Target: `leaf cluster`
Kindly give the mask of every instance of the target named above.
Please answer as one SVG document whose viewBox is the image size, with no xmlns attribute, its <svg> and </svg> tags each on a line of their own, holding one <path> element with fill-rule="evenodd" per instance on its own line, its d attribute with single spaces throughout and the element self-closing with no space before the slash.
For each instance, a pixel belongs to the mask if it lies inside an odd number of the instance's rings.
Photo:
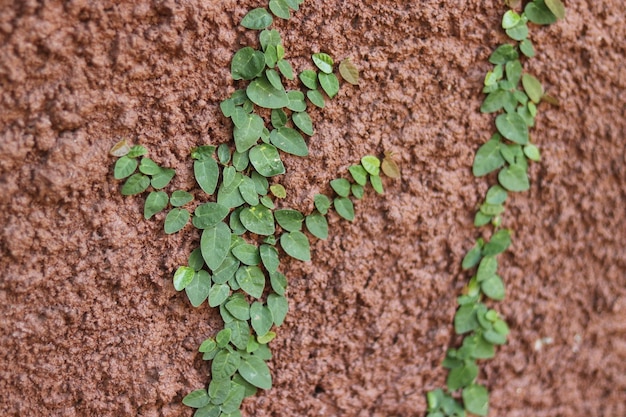
<svg viewBox="0 0 626 417">
<path fill-rule="evenodd" d="M 182 402 L 196 409 L 195 417 L 239 416 L 240 403 L 259 389 L 271 389 L 272 377 L 266 362 L 272 357 L 268 344 L 276 337 L 276 328 L 284 322 L 289 308 L 286 296 L 287 278 L 278 270 L 283 253 L 302 261 L 310 261 L 310 238 L 327 239 L 328 233 L 327 214 L 333 206 L 339 215 L 350 220 L 354 219 L 354 206 L 349 197 L 361 198 L 367 181 L 379 193 L 383 192 L 380 174 L 381 160 L 368 155 L 350 169 L 355 182 L 336 180 L 331 185 L 339 195 L 332 200 L 321 194 L 315 196 L 315 210 L 307 215 L 297 210 L 277 207 L 277 200 L 285 198 L 287 192 L 275 177 L 285 173 L 282 154 L 308 156 L 308 146 L 304 137 L 314 135 L 312 119 L 307 111 L 309 103 L 321 108 L 325 107 L 325 95 L 331 99 L 338 94 L 340 85 L 333 58 L 324 52 L 311 55 L 316 70 L 308 69 L 296 75 L 285 54 L 280 34 L 269 27 L 275 17 L 286 19 L 303 2 L 294 0 L 270 0 L 269 9 L 257 8 L 246 14 L 241 23 L 244 27 L 259 30 L 259 49 L 247 46 L 237 51 L 231 60 L 231 77 L 244 84 L 220 104 L 221 112 L 233 122 L 233 144 L 203 145 L 191 150 L 194 178 L 204 194 L 194 210 L 183 207 L 195 199 L 188 191 L 176 190 L 170 195 L 161 190 L 175 174 L 173 170 L 162 168 L 145 156 L 145 148 L 120 142 L 110 153 L 118 158 L 114 171 L 115 179 L 128 178 L 122 189 L 123 195 L 135 195 L 153 188 L 147 197 L 144 212 L 146 220 L 171 205 L 165 220 L 165 233 L 176 233 L 190 222 L 201 234 L 199 247 L 193 250 L 186 264 L 177 268 L 173 276 L 173 286 L 178 291 L 184 291 L 193 307 L 198 307 L 206 303 L 219 310 L 225 326 L 214 337 L 206 339 L 199 348 L 204 360 L 211 361 L 211 381 L 208 387 L 193 391 Z M 339 73 L 349 83 L 358 84 L 358 70 L 352 62 L 345 60 L 339 64 Z M 297 79 L 303 84 L 303 91 L 286 89 L 287 82 Z M 384 168 L 400 174 L 394 161 L 386 156 Z M 260 115 L 270 114 L 269 121 Z"/>
<path fill-rule="evenodd" d="M 549 101 L 539 80 L 532 75 L 524 72 L 522 66 L 522 55 L 529 59 L 535 55 L 534 47 L 528 36 L 528 22 L 543 25 L 553 23 L 565 17 L 565 10 L 560 0 L 534 0 L 526 4 L 522 13 L 512 10 L 507 11 L 502 18 L 502 27 L 515 44 L 504 44 L 497 47 L 488 59 L 494 66 L 485 77 L 483 91 L 486 97 L 480 109 L 484 113 L 497 113 L 495 120 L 497 132 L 477 150 L 473 164 L 473 173 L 477 178 L 499 170 L 497 177 L 499 183 L 490 187 L 475 216 L 474 223 L 477 227 L 492 224 L 494 231 L 488 242 L 480 238 L 462 260 L 462 269 L 475 271 L 458 300 L 459 307 L 454 315 L 454 328 L 456 333 L 463 336 L 461 347 L 449 349 L 442 365 L 449 370 L 446 383 L 447 392 L 439 389 L 427 393 L 428 417 L 479 415 L 487 416 L 489 408 L 489 394 L 487 388 L 477 383 L 479 372 L 478 360 L 491 359 L 495 354 L 495 347 L 506 343 L 510 328 L 496 311 L 483 303 L 483 299 L 499 301 L 505 298 L 505 284 L 497 273 L 498 263 L 497 256 L 509 248 L 511 244 L 511 230 L 500 228 L 508 193 L 528 190 L 530 186 L 528 175 L 528 161 L 540 161 L 540 151 L 530 140 L 529 129 L 534 127 L 538 104 L 543 100 Z M 461 403 L 452 395 L 460 390 Z"/>
</svg>

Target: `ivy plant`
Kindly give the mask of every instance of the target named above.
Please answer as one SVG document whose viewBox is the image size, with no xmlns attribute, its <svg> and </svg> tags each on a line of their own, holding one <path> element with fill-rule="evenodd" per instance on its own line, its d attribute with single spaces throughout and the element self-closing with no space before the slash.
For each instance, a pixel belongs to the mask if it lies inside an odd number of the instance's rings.
<svg viewBox="0 0 626 417">
<path fill-rule="evenodd" d="M 284 153 L 301 157 L 308 156 L 307 138 L 315 133 L 309 112 L 309 104 L 321 108 L 340 91 L 340 80 L 335 73 L 337 64 L 329 54 L 322 52 L 312 54 L 313 67 L 297 74 L 287 59 L 279 32 L 271 28 L 274 18 L 288 19 L 293 11 L 298 11 L 301 0 L 270 0 L 268 8 L 257 8 L 248 12 L 241 21 L 242 26 L 259 32 L 259 49 L 247 45 L 236 52 L 231 61 L 231 76 L 241 87 L 219 104 L 223 115 L 232 121 L 233 142 L 218 145 L 200 145 L 191 151 L 195 181 L 204 195 L 195 202 L 193 193 L 185 190 L 164 191 L 176 172 L 149 159 L 145 147 L 121 141 L 110 152 L 118 158 L 114 168 L 114 178 L 125 181 L 121 188 L 123 196 L 148 192 L 144 207 L 144 216 L 147 220 L 166 209 L 164 232 L 169 234 L 181 231 L 190 223 L 200 233 L 200 245 L 191 252 L 186 264 L 178 267 L 172 276 L 175 290 L 184 291 L 194 308 L 206 303 L 219 310 L 224 327 L 201 343 L 199 350 L 204 360 L 211 362 L 211 379 L 208 385 L 193 391 L 184 397 L 183 404 L 196 409 L 194 417 L 233 417 L 241 415 L 239 409 L 244 398 L 255 394 L 258 389 L 271 389 L 272 376 L 267 362 L 273 357 L 268 344 L 277 336 L 276 331 L 288 314 L 287 279 L 279 269 L 283 254 L 300 261 L 311 261 L 310 238 L 326 239 L 329 233 L 327 217 L 331 211 L 351 222 L 355 217 L 354 199 L 361 199 L 368 184 L 378 193 L 383 193 L 382 172 L 393 178 L 400 177 L 399 167 L 388 152 L 382 160 L 369 154 L 348 169 L 352 179 L 338 178 L 330 182 L 333 195 L 317 194 L 314 198 L 314 208 L 307 213 L 283 206 L 278 201 L 286 197 L 287 191 L 279 181 L 286 170 L 282 160 Z M 339 75 L 350 84 L 359 84 L 359 74 L 356 66 L 346 58 L 339 65 Z M 297 79 L 302 83 L 302 90 L 286 90 L 284 80 L 293 81 Z"/>
<path fill-rule="evenodd" d="M 448 371 L 445 389 L 437 389 L 427 393 L 427 417 L 464 416 L 468 414 L 486 416 L 489 411 L 489 393 L 487 388 L 479 383 L 479 361 L 494 358 L 496 346 L 505 344 L 510 331 L 506 321 L 490 304 L 504 299 L 506 290 L 503 280 L 498 274 L 498 256 L 511 246 L 512 230 L 502 227 L 502 218 L 509 193 L 527 191 L 530 186 L 528 168 L 530 161 L 540 161 L 540 149 L 531 142 L 530 129 L 535 126 L 537 107 L 541 101 L 555 101 L 546 95 L 539 80 L 523 69 L 523 62 L 535 56 L 534 46 L 529 37 L 529 24 L 546 25 L 565 17 L 565 9 L 560 0 L 534 0 L 527 3 L 521 13 L 514 8 L 521 2 L 511 2 L 512 9 L 503 14 L 501 26 L 513 43 L 505 43 L 495 49 L 488 60 L 494 67 L 485 75 L 483 92 L 486 96 L 480 109 L 483 113 L 496 114 L 495 121 L 496 132 L 477 150 L 472 169 L 474 176 L 481 177 L 497 172 L 497 183 L 490 187 L 474 218 L 475 227 L 491 227 L 485 233 L 489 238 L 480 237 L 462 260 L 462 270 L 471 271 L 471 277 L 458 301 L 459 306 L 454 317 L 455 334 L 463 336 L 462 345 L 448 350 L 442 364 Z"/>
</svg>

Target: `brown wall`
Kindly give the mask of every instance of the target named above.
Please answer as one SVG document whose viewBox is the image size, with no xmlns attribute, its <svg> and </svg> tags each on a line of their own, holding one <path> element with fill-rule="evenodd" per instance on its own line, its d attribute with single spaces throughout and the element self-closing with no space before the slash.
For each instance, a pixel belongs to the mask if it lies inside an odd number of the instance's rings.
<svg viewBox="0 0 626 417">
<path fill-rule="evenodd" d="M 0 381 L 0 414 L 4 416 L 191 416 L 179 402 L 186 393 L 206 384 L 208 370 L 195 349 L 219 327 L 219 316 L 206 306 L 196 310 L 171 286 L 172 273 L 199 240 L 193 229 L 169 237 L 162 233 L 162 216 L 147 222 L 142 219 L 143 198 L 122 198 L 107 150 L 123 136 L 149 147 L 151 158 L 178 171 L 174 186 L 189 189 L 194 185 L 187 152 L 194 145 L 230 141 L 230 122 L 222 116 L 217 105 L 234 89 L 229 72 L 230 58 L 238 48 L 254 43 L 254 32 L 236 26 L 246 11 L 266 1 L 68 1 L 0 0 Z M 451 324 L 457 296 L 468 277 L 460 271 L 460 261 L 478 233 L 472 226 L 473 214 L 491 180 L 471 177 L 472 155 L 494 130 L 493 118 L 478 111 L 488 54 L 504 37 L 498 25 L 505 8 L 499 1 L 308 0 L 289 22 L 277 22 L 295 69 L 311 68 L 310 53 L 324 51 L 340 59 L 349 56 L 362 72 L 360 87 L 346 86 L 324 110 L 311 110 L 317 134 L 311 138 L 309 158 L 285 157 L 288 172 L 281 180 L 289 192 L 283 205 L 309 212 L 313 196 L 364 154 L 392 150 L 400 154 L 404 179 L 384 182 L 388 192 L 382 198 L 371 193 L 357 204 L 357 219 L 351 224 L 331 216 L 331 238 L 313 243 L 312 263 L 286 262 L 291 312 L 273 344 L 275 389 L 245 401 L 246 416 L 419 416 L 425 411 L 424 391 L 443 385 L 446 376 L 439 364 L 453 336 Z M 532 190 L 509 199 L 504 224 L 515 230 L 513 246 L 500 263 L 509 294 L 499 306 L 512 328 L 510 341 L 486 367 L 480 379 L 492 389 L 492 416 L 625 416 L 626 365 L 626 72 L 624 68 L 626 29 L 622 3 L 612 0 L 568 2 L 568 18 L 554 26 L 530 29 L 539 55 L 526 66 L 563 105 L 542 105 L 532 139 L 543 150 L 543 160 L 531 167 Z M 534 347 L 543 337 L 554 340 L 540 349 Z"/>
</svg>

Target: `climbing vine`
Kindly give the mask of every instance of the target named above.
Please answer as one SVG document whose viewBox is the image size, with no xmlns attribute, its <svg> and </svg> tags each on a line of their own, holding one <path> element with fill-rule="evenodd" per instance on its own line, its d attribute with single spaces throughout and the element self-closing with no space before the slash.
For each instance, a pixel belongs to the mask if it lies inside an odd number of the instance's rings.
<svg viewBox="0 0 626 417">
<path fill-rule="evenodd" d="M 428 411 L 427 417 L 464 416 L 468 413 L 485 417 L 489 410 L 489 393 L 486 387 L 476 382 L 479 372 L 478 361 L 495 357 L 495 346 L 505 344 L 509 333 L 509 326 L 497 311 L 486 304 L 482 300 L 504 300 L 506 287 L 498 273 L 498 256 L 510 246 L 512 231 L 502 227 L 502 217 L 509 192 L 520 192 L 529 190 L 528 161 L 540 161 L 540 150 L 530 141 L 529 128 L 534 127 L 538 104 L 542 101 L 555 102 L 553 98 L 546 95 L 539 80 L 523 70 L 522 61 L 535 56 L 535 49 L 529 37 L 528 22 L 540 25 L 551 24 L 565 17 L 565 9 L 560 0 L 534 0 L 526 4 L 522 13 L 517 12 L 521 1 L 512 0 L 507 3 L 512 7 L 502 17 L 502 27 L 515 44 L 506 43 L 497 47 L 488 59 L 494 66 L 485 76 L 483 92 L 487 94 L 480 109 L 484 113 L 498 113 L 495 119 L 496 133 L 478 149 L 473 164 L 473 174 L 479 178 L 497 171 L 498 183 L 490 187 L 475 216 L 474 223 L 475 227 L 490 226 L 490 239 L 479 238 L 463 259 L 462 269 L 474 272 L 458 301 L 459 306 L 454 317 L 454 333 L 464 336 L 461 346 L 449 349 L 442 365 L 449 370 L 446 383 L 447 392 L 440 388 L 427 393 Z M 460 403 L 455 397 L 460 390 Z"/>
<path fill-rule="evenodd" d="M 286 169 L 280 156 L 285 153 L 302 157 L 309 155 L 305 137 L 314 135 L 312 120 L 307 111 L 308 103 L 320 108 L 325 107 L 325 96 L 332 99 L 339 92 L 340 84 L 332 57 L 324 52 L 313 53 L 312 59 L 316 69 L 307 69 L 297 74 L 304 90 L 284 88 L 283 80 L 296 81 L 296 75 L 286 56 L 279 32 L 270 28 L 274 18 L 289 19 L 292 11 L 297 11 L 303 0 L 269 0 L 269 9 L 257 8 L 248 12 L 241 21 L 242 26 L 259 32 L 259 49 L 247 46 L 237 51 L 231 60 L 231 76 L 241 87 L 220 104 L 221 112 L 233 122 L 233 143 L 200 145 L 191 151 L 195 180 L 202 191 L 198 203 L 193 193 L 185 190 L 164 191 L 175 174 L 174 170 L 162 167 L 147 156 L 147 149 L 140 145 L 132 146 L 123 139 L 110 152 L 118 158 L 114 167 L 114 178 L 125 181 L 121 188 L 122 195 L 134 195 L 147 192 L 143 215 L 147 219 L 166 209 L 164 232 L 170 234 L 182 231 L 189 222 L 201 232 L 199 246 L 190 253 L 187 264 L 178 267 L 173 276 L 173 286 L 178 291 L 184 291 L 194 308 L 206 303 L 220 311 L 224 326 L 215 335 L 204 340 L 199 348 L 204 360 L 211 361 L 211 379 L 208 385 L 184 396 L 183 404 L 196 409 L 195 417 L 233 417 L 242 415 L 239 410 L 244 398 L 255 394 L 258 389 L 271 389 L 272 376 L 266 362 L 272 357 L 269 345 L 288 313 L 287 278 L 280 271 L 282 253 L 301 261 L 311 260 L 309 238 L 327 239 L 328 233 L 327 215 L 332 208 L 342 218 L 352 221 L 355 217 L 354 200 L 362 198 L 368 184 L 379 194 L 384 193 L 381 172 L 396 179 L 401 173 L 391 154 L 387 152 L 382 160 L 372 155 L 366 155 L 348 169 L 352 180 L 337 178 L 329 183 L 335 195 L 316 194 L 313 209 L 308 215 L 290 208 L 283 208 L 280 200 L 286 197 L 288 191 L 278 181 Z M 341 77 L 350 84 L 359 84 L 359 70 L 348 58 L 337 66 Z"/>
</svg>

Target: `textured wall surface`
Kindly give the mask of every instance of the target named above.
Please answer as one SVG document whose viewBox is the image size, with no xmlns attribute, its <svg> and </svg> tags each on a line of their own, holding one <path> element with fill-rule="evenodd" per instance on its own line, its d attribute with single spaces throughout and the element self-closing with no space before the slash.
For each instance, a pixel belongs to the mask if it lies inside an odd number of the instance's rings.
<svg viewBox="0 0 626 417">
<path fill-rule="evenodd" d="M 243 14 L 266 1 L 204 0 L 70 1 L 0 0 L 0 414 L 4 416 L 191 416 L 181 397 L 207 382 L 208 368 L 196 350 L 200 342 L 219 328 L 219 315 L 205 306 L 196 310 L 171 285 L 171 274 L 198 242 L 198 233 L 190 228 L 169 237 L 162 232 L 163 216 L 144 222 L 141 197 L 121 197 L 107 150 L 123 136 L 148 147 L 154 160 L 178 170 L 172 187 L 194 188 L 188 151 L 199 144 L 230 141 L 231 123 L 221 115 L 218 104 L 236 88 L 229 75 L 230 59 L 237 48 L 256 43 L 255 33 L 237 26 Z M 357 217 L 352 224 L 331 216 L 331 237 L 313 243 L 311 263 L 286 262 L 291 311 L 273 346 L 274 388 L 244 402 L 247 416 L 420 416 L 426 410 L 424 391 L 443 385 L 446 373 L 439 365 L 453 337 L 452 326 L 456 297 L 469 277 L 460 271 L 460 260 L 479 232 L 471 226 L 474 212 L 492 180 L 471 177 L 472 156 L 494 129 L 492 116 L 480 114 L 481 90 L 490 52 L 505 38 L 498 25 L 505 8 L 499 1 L 307 0 L 290 21 L 276 22 L 295 70 L 311 68 L 310 53 L 324 51 L 340 59 L 350 56 L 363 75 L 359 87 L 344 86 L 335 100 L 311 112 L 316 130 L 308 158 L 286 157 L 287 174 L 278 179 L 289 190 L 284 205 L 309 212 L 313 196 L 364 154 L 393 150 L 400 156 L 404 179 L 385 182 L 385 196 L 368 195 L 356 204 Z M 501 271 L 509 293 L 500 307 L 513 329 L 509 340 L 479 378 L 492 389 L 492 416 L 626 416 L 626 68 L 626 24 L 621 3 L 614 0 L 568 2 L 568 17 L 554 26 L 530 29 L 539 56 L 525 65 L 562 104 L 558 107 L 542 104 L 532 138 L 543 150 L 543 160 L 531 167 L 532 190 L 510 197 L 504 224 L 515 230 L 513 247 L 501 259 Z M 552 344 L 535 345 L 546 337 Z"/>
</svg>

